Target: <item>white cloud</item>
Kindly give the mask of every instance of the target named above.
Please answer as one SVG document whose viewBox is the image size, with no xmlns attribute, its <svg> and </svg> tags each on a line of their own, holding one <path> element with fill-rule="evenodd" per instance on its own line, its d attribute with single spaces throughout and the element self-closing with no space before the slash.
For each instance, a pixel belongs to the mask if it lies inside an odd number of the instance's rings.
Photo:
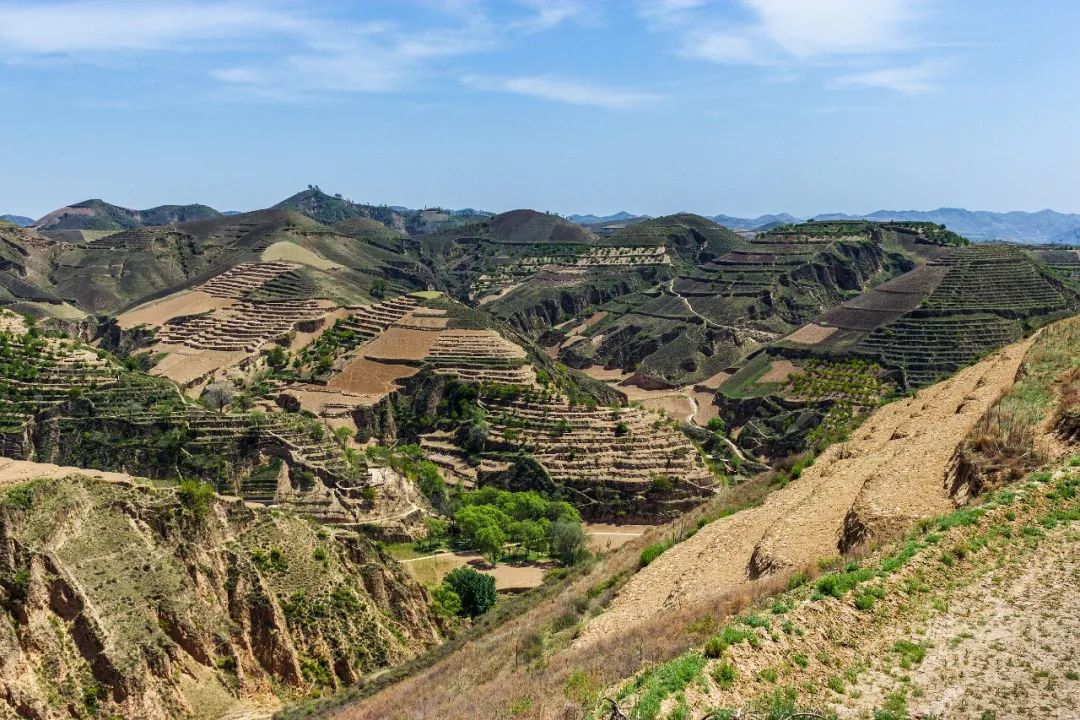
<svg viewBox="0 0 1080 720">
<path fill-rule="evenodd" d="M 0 52 L 7 55 L 30 54 L 98 54 L 129 51 L 158 51 L 194 48 L 200 42 L 242 38 L 267 33 L 291 32 L 299 20 L 281 12 L 249 4 L 229 3 L 177 3 L 112 1 L 97 3 L 25 3 L 0 3 Z"/>
<path fill-rule="evenodd" d="M 921 15 L 922 3 L 917 0 L 742 0 L 758 17 L 758 31 L 769 41 L 794 57 L 803 58 L 827 55 L 874 54 L 902 48 L 906 43 L 907 31 Z"/>
<path fill-rule="evenodd" d="M 588 83 L 556 78 L 549 76 L 528 76 L 508 78 L 490 78 L 470 76 L 462 79 L 465 84 L 486 90 L 510 93 L 566 103 L 618 110 L 635 108 L 657 101 L 659 96 L 649 93 L 616 89 Z"/>
<path fill-rule="evenodd" d="M 943 68 L 940 63 L 925 62 L 914 66 L 887 68 L 843 75 L 833 79 L 834 84 L 841 87 L 860 87 L 885 89 L 912 96 L 927 94 L 937 90 Z"/>
<path fill-rule="evenodd" d="M 318 92 L 379 92 L 408 89 L 428 75 L 447 71 L 438 61 L 484 52 L 502 46 L 527 33 L 554 27 L 584 12 L 584 0 L 524 0 L 508 18 L 496 23 L 485 11 L 485 5 L 473 0 L 442 0 L 430 4 L 422 24 L 403 25 L 377 20 L 378 6 L 359 4 L 359 14 L 372 16 L 372 20 L 317 11 L 306 5 L 280 0 L 179 0 L 173 3 L 162 0 L 101 0 L 97 2 L 0 0 L 0 61 L 100 62 L 115 57 L 197 53 L 213 58 L 206 62 L 208 76 L 232 88 L 265 98 L 292 99 Z"/>
<path fill-rule="evenodd" d="M 552 29 L 569 21 L 582 18 L 589 13 L 589 5 L 582 0 L 519 0 L 520 4 L 532 12 L 530 16 L 512 23 L 512 28 L 522 30 L 526 32 L 537 32 Z"/>
<path fill-rule="evenodd" d="M 639 4 L 639 14 L 655 28 L 675 34 L 680 56 L 721 64 L 760 66 L 787 78 L 813 70 L 834 76 L 828 83 L 835 87 L 879 87 L 910 95 L 931 91 L 940 75 L 941 64 L 919 59 L 929 50 L 911 39 L 926 36 L 919 31 L 919 24 L 925 22 L 931 0 L 740 0 L 736 3 L 716 3 L 709 0 L 645 0 Z M 884 67 L 887 58 L 903 56 L 908 66 Z"/>
</svg>

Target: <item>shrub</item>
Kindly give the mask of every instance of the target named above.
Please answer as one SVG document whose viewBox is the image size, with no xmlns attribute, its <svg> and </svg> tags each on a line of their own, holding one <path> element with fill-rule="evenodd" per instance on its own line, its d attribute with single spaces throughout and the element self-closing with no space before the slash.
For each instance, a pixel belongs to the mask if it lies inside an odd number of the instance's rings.
<svg viewBox="0 0 1080 720">
<path fill-rule="evenodd" d="M 722 662 L 713 669 L 711 674 L 714 680 L 723 688 L 730 687 L 734 682 L 737 676 L 735 666 L 729 662 Z"/>
<path fill-rule="evenodd" d="M 461 614 L 462 610 L 462 602 L 460 597 L 450 584 L 443 582 L 431 591 L 432 601 L 432 609 L 439 615 L 446 617 L 453 617 Z"/>
<path fill-rule="evenodd" d="M 209 509 L 210 503 L 215 494 L 213 488 L 208 484 L 198 480 L 186 479 L 181 481 L 177 491 L 178 498 L 182 507 L 197 517 L 201 518 L 205 516 Z"/>
<path fill-rule="evenodd" d="M 546 534 L 552 556 L 559 560 L 562 564 L 568 566 L 576 564 L 586 556 L 586 538 L 580 522 L 565 518 L 561 518 L 550 524 L 547 529 Z"/>
<path fill-rule="evenodd" d="M 648 565 L 652 562 L 670 547 L 669 543 L 663 542 L 647 546 L 641 553 L 639 559 L 639 563 L 640 567 L 644 567 Z"/>
<path fill-rule="evenodd" d="M 470 617 L 475 617 L 485 612 L 495 605 L 497 598 L 494 578 L 467 567 L 460 567 L 447 574 L 444 581 L 460 598 L 461 606 L 461 613 Z"/>
</svg>

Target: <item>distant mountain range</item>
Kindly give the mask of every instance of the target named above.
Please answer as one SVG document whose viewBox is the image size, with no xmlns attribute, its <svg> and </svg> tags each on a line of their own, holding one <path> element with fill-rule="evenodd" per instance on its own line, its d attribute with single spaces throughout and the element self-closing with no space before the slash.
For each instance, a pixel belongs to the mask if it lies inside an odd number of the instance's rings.
<svg viewBox="0 0 1080 720">
<path fill-rule="evenodd" d="M 1080 244 L 1080 214 L 1060 213 L 1052 210 L 999 212 L 975 211 L 959 208 L 941 208 L 929 211 L 881 210 L 867 214 L 825 213 L 810 218 L 781 213 L 742 218 L 719 213 L 708 218 L 730 229 L 764 231 L 783 224 L 800 222 L 809 219 L 825 220 L 922 221 L 938 224 L 974 241 L 1002 240 L 1030 244 L 1056 243 Z M 327 225 L 357 218 L 368 218 L 400 231 L 416 234 L 425 234 L 493 217 L 493 213 L 468 208 L 456 210 L 438 208 L 412 209 L 406 207 L 357 203 L 336 195 L 326 194 L 315 185 L 273 206 L 297 211 Z M 94 199 L 59 208 L 37 220 L 17 214 L 0 215 L 0 220 L 48 231 L 77 230 L 120 230 L 143 226 L 155 226 L 234 215 L 235 211 L 220 212 L 206 205 L 163 205 L 143 210 L 132 210 Z M 622 211 L 610 215 L 570 214 L 564 219 L 603 234 L 603 224 L 633 224 L 651 217 Z"/>
<path fill-rule="evenodd" d="M 1047 210 L 1032 212 L 1013 211 L 1007 212 L 973 211 L 960 208 L 940 208 L 932 211 L 902 211 L 882 210 L 863 215 L 839 213 L 820 214 L 812 217 L 798 217 L 787 213 L 769 214 L 748 218 L 720 214 L 708 217 L 731 230 L 767 230 L 782 224 L 801 222 L 808 219 L 825 220 L 853 220 L 862 219 L 878 221 L 896 220 L 905 221 L 922 221 L 945 225 L 948 229 L 972 240 L 985 242 L 999 240 L 1030 244 L 1057 243 L 1080 244 L 1080 214 L 1070 214 Z M 568 220 L 585 225 L 613 222 L 628 222 L 649 217 L 621 211 L 613 215 L 601 216 L 588 214 L 567 216 Z"/>
<path fill-rule="evenodd" d="M 879 211 L 865 215 L 827 214 L 815 216 L 818 220 L 841 219 L 851 219 L 925 221 L 944 225 L 949 229 L 974 241 L 1004 240 L 1023 243 L 1059 243 L 1080 244 L 1080 214 L 1059 213 L 1048 209 L 1035 212 L 1012 211 L 1006 212 L 973 211 L 959 208 L 941 208 L 931 211 Z"/>
<path fill-rule="evenodd" d="M 652 216 L 644 215 L 637 215 L 624 211 L 608 215 L 600 216 L 592 214 L 573 214 L 565 216 L 565 219 L 578 224 L 585 225 L 589 225 L 636 220 L 650 219 Z"/>
</svg>

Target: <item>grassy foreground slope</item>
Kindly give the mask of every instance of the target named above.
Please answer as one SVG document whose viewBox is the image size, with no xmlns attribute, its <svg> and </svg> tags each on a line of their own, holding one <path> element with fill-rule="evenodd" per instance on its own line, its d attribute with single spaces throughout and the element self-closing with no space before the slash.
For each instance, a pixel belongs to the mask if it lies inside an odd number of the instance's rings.
<svg viewBox="0 0 1080 720">
<path fill-rule="evenodd" d="M 399 566 L 357 535 L 330 533 L 295 515 L 256 508 L 215 496 L 207 486 L 189 482 L 176 489 L 156 489 L 144 480 L 49 476 L 49 466 L 41 466 L 42 478 L 6 483 L 8 475 L 25 477 L 29 472 L 3 460 L 0 473 L 0 716 L 47 719 L 73 717 L 219 717 L 242 705 L 275 706 L 282 699 L 354 681 L 365 673 L 405 660 L 438 639 L 424 592 Z"/>
<path fill-rule="evenodd" d="M 1080 345 L 1080 321 L 1069 320 L 1047 328 L 1033 343 L 1012 346 L 946 381 L 871 415 L 858 438 L 838 446 L 760 506 L 715 518 L 724 499 L 683 521 L 616 553 L 553 597 L 414 676 L 334 715 L 343 718 L 406 717 L 609 717 L 611 697 L 629 718 L 700 717 L 707 711 L 764 708 L 763 712 L 816 705 L 872 675 L 848 666 L 847 658 L 911 664 L 907 620 L 948 606 L 934 600 L 934 578 L 945 584 L 969 563 L 998 557 L 985 549 L 997 542 L 1003 558 L 1016 551 L 1016 568 L 1028 562 L 1021 549 L 1025 538 L 1040 537 L 1076 516 L 1073 471 L 1033 486 L 1006 487 L 1005 494 L 992 494 L 993 484 L 984 484 L 981 499 L 954 482 L 959 458 L 980 449 L 983 468 L 1012 469 L 997 475 L 1003 483 L 1064 452 L 1080 426 L 1072 358 Z M 888 686 L 874 698 L 869 687 L 845 698 L 863 703 L 868 717 L 874 708 L 907 718 L 900 696 Z M 969 630 L 969 647 L 988 654 L 996 639 L 981 626 Z M 911 615 L 888 610 L 909 597 L 919 602 Z M 1061 717 L 1069 717 L 1068 697 L 1048 704 Z M 1063 665 L 1055 670 L 1059 690 L 1074 672 Z M 798 589 L 774 606 L 771 598 L 794 584 Z M 892 548 L 892 539 L 914 530 L 916 534 Z M 1044 542 L 1070 541 L 1066 535 L 1046 534 Z M 743 653 L 762 652 L 760 661 L 741 660 Z M 875 637 L 889 639 L 883 650 L 872 644 Z M 976 530 L 990 534 L 982 539 L 963 535 Z M 752 604 L 756 610 L 741 620 L 735 618 Z M 1040 668 L 1028 677 L 1047 681 Z M 911 575 L 922 566 L 935 575 Z M 1038 576 L 1042 588 L 1057 581 Z M 1054 600 L 1045 609 L 1062 615 Z M 993 508 L 971 509 L 990 500 Z M 1010 527 L 996 527 L 999 515 Z"/>
</svg>

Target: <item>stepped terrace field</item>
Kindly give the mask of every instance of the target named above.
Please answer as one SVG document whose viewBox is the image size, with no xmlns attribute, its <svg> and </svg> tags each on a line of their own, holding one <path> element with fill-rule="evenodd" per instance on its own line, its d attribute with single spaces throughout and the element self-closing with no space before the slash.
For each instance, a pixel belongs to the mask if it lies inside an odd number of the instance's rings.
<svg viewBox="0 0 1080 720">
<path fill-rule="evenodd" d="M 542 399 L 503 401 L 491 399 L 482 403 L 491 428 L 490 436 L 509 449 L 522 449 L 530 453 L 556 483 L 570 491 L 585 514 L 631 517 L 667 517 L 698 503 L 714 492 L 718 482 L 692 443 L 658 415 L 634 407 L 618 408 L 574 406 L 561 399 Z"/>
<path fill-rule="evenodd" d="M 302 417 L 280 413 L 219 413 L 187 401 L 170 382 L 125 369 L 106 355 L 71 340 L 41 336 L 18 316 L 3 310 L 0 317 L 0 452 L 4 457 L 108 470 L 129 470 L 154 478 L 198 477 L 213 483 L 218 490 L 266 503 L 294 507 L 330 523 L 356 523 L 357 512 L 370 503 L 365 493 L 367 474 L 361 458 L 348 456 L 325 428 Z"/>
<path fill-rule="evenodd" d="M 952 373 L 986 352 L 1018 339 L 1028 330 L 1080 306 L 1080 298 L 1075 291 L 1032 261 L 1028 255 L 1016 247 L 984 245 L 954 248 L 932 262 L 869 291 L 816 319 L 812 326 L 825 332 L 810 332 L 810 326 L 779 343 L 780 348 L 803 350 L 831 355 L 852 355 L 870 359 L 896 371 L 903 385 L 917 388 Z M 804 333 L 809 342 L 803 342 L 799 335 Z"/>
</svg>

